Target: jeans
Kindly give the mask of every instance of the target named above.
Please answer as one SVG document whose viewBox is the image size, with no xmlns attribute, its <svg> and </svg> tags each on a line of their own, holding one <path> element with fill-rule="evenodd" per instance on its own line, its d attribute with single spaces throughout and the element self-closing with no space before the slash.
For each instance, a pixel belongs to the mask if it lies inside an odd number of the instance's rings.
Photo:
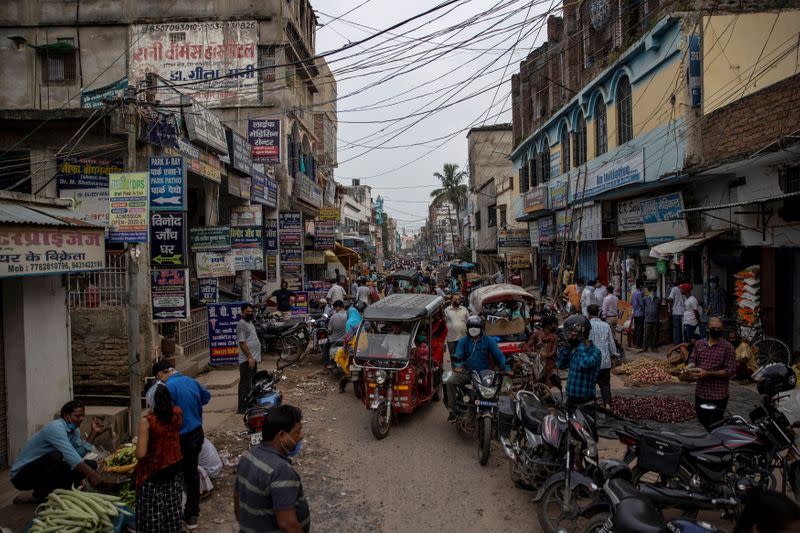
<svg viewBox="0 0 800 533">
<path fill-rule="evenodd" d="M 658 343 L 659 322 L 646 322 L 644 325 L 644 338 L 643 349 L 651 349 L 656 350 Z"/>
<path fill-rule="evenodd" d="M 470 383 L 471 377 L 468 372 L 461 373 L 453 372 L 444 384 L 444 403 L 452 413 L 458 391 L 458 386 Z"/>
<path fill-rule="evenodd" d="M 639 317 L 633 317 L 634 325 L 634 345 L 638 348 L 643 348 L 644 340 L 644 317 L 643 316 Z"/>
<path fill-rule="evenodd" d="M 237 411 L 241 414 L 245 412 L 248 406 L 247 404 L 246 397 L 249 392 L 250 391 L 253 377 L 257 371 L 257 362 L 254 368 L 250 368 L 247 362 L 239 364 L 240 377 L 238 387 L 238 407 Z"/>
<path fill-rule="evenodd" d="M 684 324 L 684 332 L 685 340 L 687 343 L 691 335 L 695 333 L 697 328 L 697 325 L 692 325 Z"/>
<path fill-rule="evenodd" d="M 728 397 L 720 400 L 706 400 L 695 396 L 695 409 L 698 420 L 703 427 L 708 431 L 715 424 L 723 420 L 725 416 L 725 411 L 728 401 Z M 716 409 L 710 410 L 703 409 L 699 406 L 703 404 L 715 405 Z"/>
<path fill-rule="evenodd" d="M 184 518 L 186 519 L 199 516 L 199 504 L 200 498 L 198 464 L 200 451 L 201 451 L 204 439 L 204 434 L 202 426 L 180 435 L 180 447 L 183 458 L 182 463 L 182 469 L 186 490 L 187 499 L 184 509 Z"/>
<path fill-rule="evenodd" d="M 51 492 L 57 488 L 68 489 L 80 483 L 84 476 L 70 467 L 68 463 L 64 461 L 61 452 L 53 451 L 42 456 L 24 466 L 11 480 L 13 486 L 19 490 L 33 490 L 36 499 L 43 499 Z M 98 464 L 94 461 L 86 460 L 86 464 L 96 470 Z"/>
<path fill-rule="evenodd" d="M 598 374 L 597 383 L 599 385 L 602 399 L 604 405 L 611 405 L 611 388 L 610 384 L 611 368 L 605 369 L 600 369 Z"/>
<path fill-rule="evenodd" d="M 328 366 L 331 364 L 330 357 L 331 347 L 332 343 L 326 340 L 322 346 L 322 362 L 323 366 Z"/>
<path fill-rule="evenodd" d="M 672 314 L 672 322 L 673 344 L 677 345 L 684 342 L 683 335 L 683 316 Z"/>
<path fill-rule="evenodd" d="M 544 279 L 541 284 L 540 292 L 540 296 L 542 297 L 546 297 L 547 296 L 547 292 L 548 282 Z"/>
</svg>

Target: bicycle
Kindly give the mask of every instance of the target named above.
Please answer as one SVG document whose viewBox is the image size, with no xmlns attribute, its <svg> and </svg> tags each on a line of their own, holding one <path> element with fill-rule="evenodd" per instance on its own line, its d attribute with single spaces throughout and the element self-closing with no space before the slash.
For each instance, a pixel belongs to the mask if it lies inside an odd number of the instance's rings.
<svg viewBox="0 0 800 533">
<path fill-rule="evenodd" d="M 742 321 L 737 321 L 735 333 L 738 341 L 746 341 L 756 352 L 756 357 L 759 365 L 777 362 L 784 363 L 791 366 L 792 362 L 792 351 L 786 343 L 777 337 L 766 335 L 763 329 L 763 315 L 759 312 L 756 319 L 752 324 Z"/>
</svg>

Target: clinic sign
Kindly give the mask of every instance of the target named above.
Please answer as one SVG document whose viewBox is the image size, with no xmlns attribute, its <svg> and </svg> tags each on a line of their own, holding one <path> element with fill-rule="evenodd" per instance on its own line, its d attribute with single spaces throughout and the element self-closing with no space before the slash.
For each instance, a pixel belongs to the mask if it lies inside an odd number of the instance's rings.
<svg viewBox="0 0 800 533">
<path fill-rule="evenodd" d="M 261 163 L 279 163 L 281 158 L 280 148 L 281 130 L 281 123 L 280 119 L 250 119 L 248 122 L 248 138 L 249 142 L 252 147 L 252 158 L 254 162 Z"/>
<path fill-rule="evenodd" d="M 681 192 L 677 192 L 641 201 L 640 208 L 647 244 L 651 246 L 670 241 L 688 235 L 688 228 L 683 213 L 684 206 Z"/>
<path fill-rule="evenodd" d="M 149 172 L 128 172 L 126 173 L 113 173 L 109 175 L 109 224 L 111 228 L 109 235 L 109 242 L 127 242 L 146 243 L 148 239 Z"/>
</svg>

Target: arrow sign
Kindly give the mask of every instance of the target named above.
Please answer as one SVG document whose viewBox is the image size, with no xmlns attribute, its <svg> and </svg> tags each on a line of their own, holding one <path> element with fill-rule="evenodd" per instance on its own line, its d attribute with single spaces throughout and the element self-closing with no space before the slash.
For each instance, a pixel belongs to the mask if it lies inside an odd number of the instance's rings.
<svg viewBox="0 0 800 533">
<path fill-rule="evenodd" d="M 183 266 L 182 254 L 177 254 L 172 256 L 164 256 L 160 255 L 153 257 L 151 261 L 157 265 L 170 264 L 177 266 Z"/>
</svg>

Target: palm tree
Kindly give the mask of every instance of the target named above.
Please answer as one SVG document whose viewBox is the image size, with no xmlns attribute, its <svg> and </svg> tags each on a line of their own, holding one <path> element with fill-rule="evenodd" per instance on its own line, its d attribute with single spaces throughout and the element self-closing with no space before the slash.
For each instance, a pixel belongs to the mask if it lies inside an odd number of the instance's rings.
<svg viewBox="0 0 800 533">
<path fill-rule="evenodd" d="M 439 207 L 443 202 L 448 202 L 454 206 L 457 212 L 466 202 L 468 187 L 466 184 L 462 183 L 466 175 L 466 171 L 460 171 L 457 164 L 447 163 L 443 165 L 443 171 L 432 174 L 440 180 L 442 186 L 431 192 L 432 204 L 435 207 Z M 453 249 L 453 254 L 455 254 L 455 240 L 453 235 L 451 214 L 448 205 L 448 224 L 450 231 Z M 459 237 L 462 238 L 462 229 L 459 223 L 458 228 Z"/>
</svg>

